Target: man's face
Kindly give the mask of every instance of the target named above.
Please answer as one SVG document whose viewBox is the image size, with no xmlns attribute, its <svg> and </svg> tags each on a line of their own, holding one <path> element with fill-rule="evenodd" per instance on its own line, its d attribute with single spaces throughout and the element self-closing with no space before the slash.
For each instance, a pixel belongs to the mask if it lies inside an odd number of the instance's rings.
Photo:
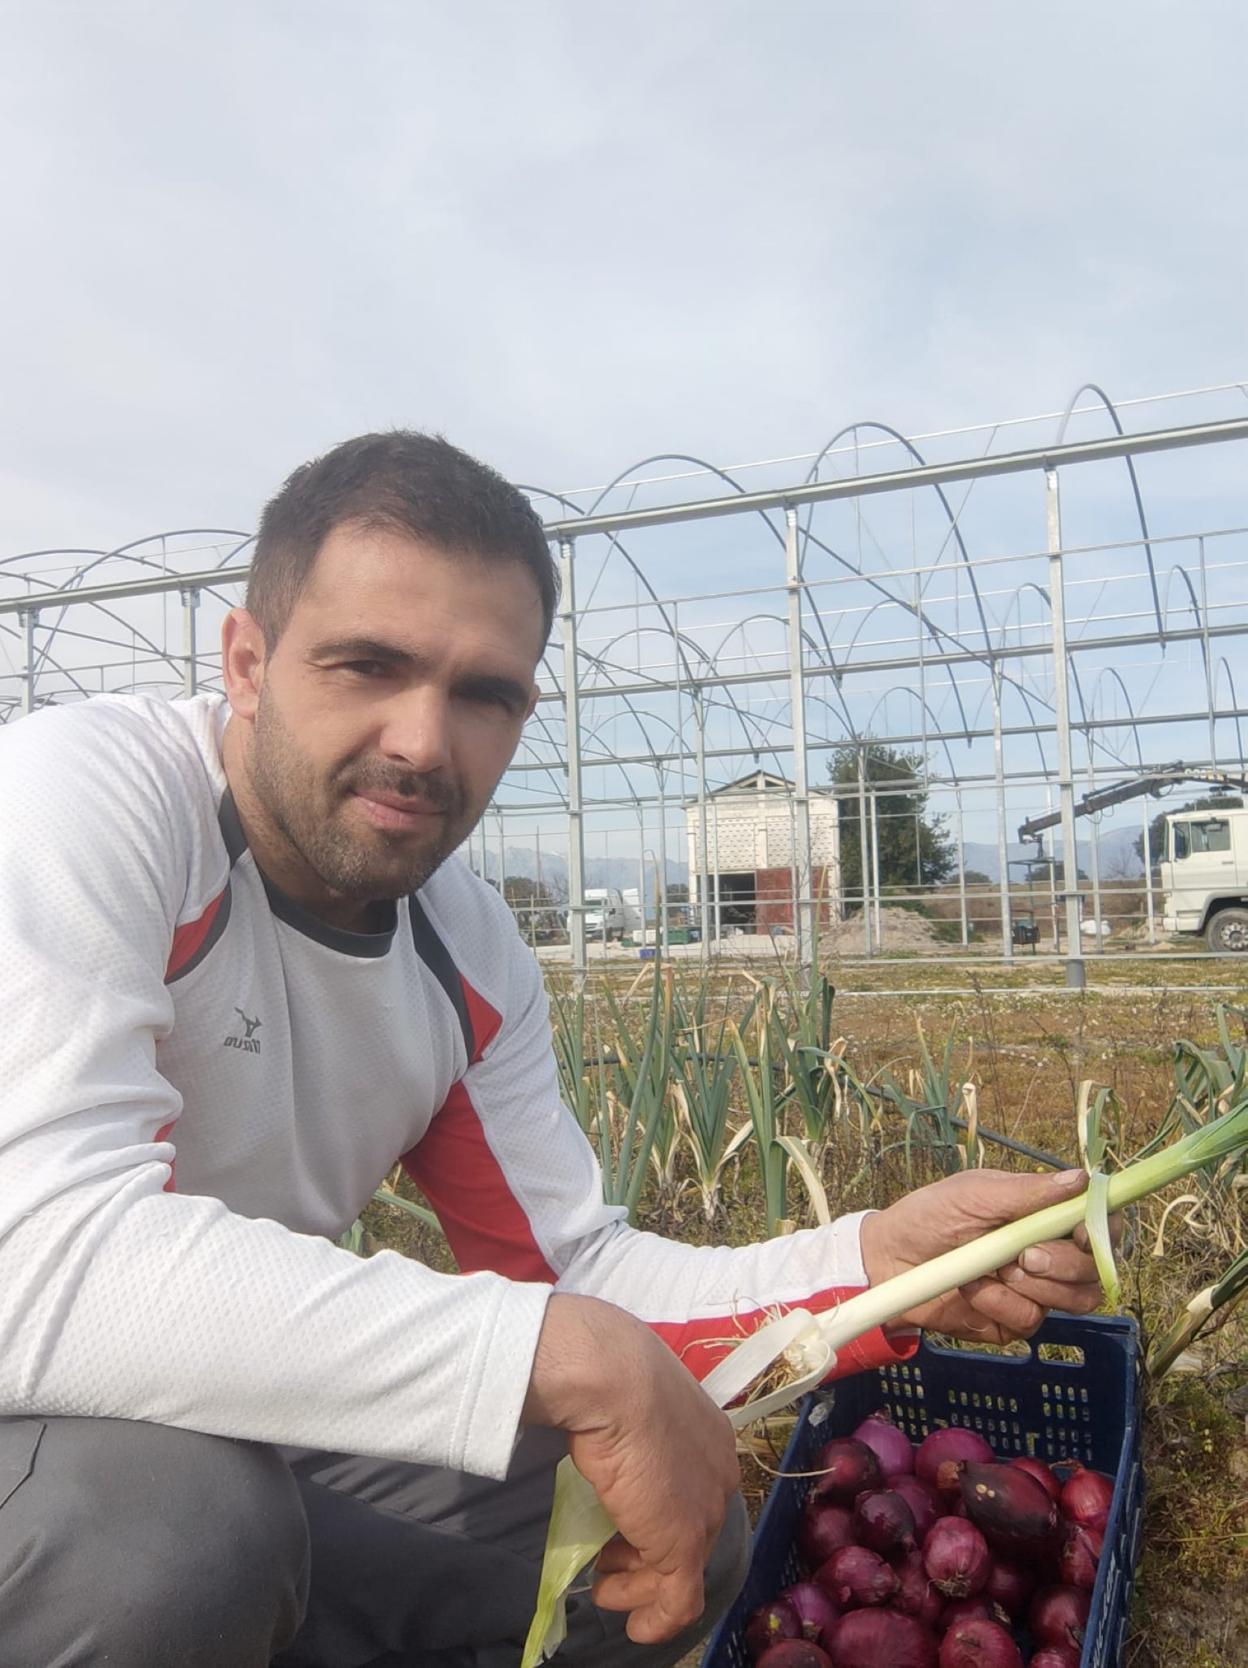
<svg viewBox="0 0 1248 1668">
<path fill-rule="evenodd" d="M 516 747 L 536 695 L 534 675 L 544 642 L 541 602 L 535 580 L 521 562 L 447 554 L 400 532 L 348 524 L 334 530 L 323 546 L 279 640 L 264 661 L 250 757 L 250 781 L 264 818 L 281 839 L 273 878 L 316 903 L 317 882 L 343 899 L 362 902 L 399 897 L 420 887 L 476 825 Z"/>
</svg>

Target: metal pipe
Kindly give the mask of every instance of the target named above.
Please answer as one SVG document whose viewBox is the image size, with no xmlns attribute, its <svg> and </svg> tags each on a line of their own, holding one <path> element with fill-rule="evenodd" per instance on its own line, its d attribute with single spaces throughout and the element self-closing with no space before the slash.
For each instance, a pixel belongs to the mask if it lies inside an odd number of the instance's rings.
<svg viewBox="0 0 1248 1668">
<path fill-rule="evenodd" d="M 787 638 L 793 767 L 792 822 L 793 831 L 791 854 L 794 879 L 793 920 L 798 965 L 810 969 L 816 938 L 813 915 L 805 692 L 803 672 L 802 585 L 798 541 L 798 518 L 796 509 L 789 508 L 785 518 L 785 567 L 787 602 Z"/>
<path fill-rule="evenodd" d="M 1062 860 L 1067 936 L 1067 985 L 1080 990 L 1087 984 L 1082 949 L 1069 699 L 1069 669 L 1066 643 L 1059 484 L 1056 469 L 1045 468 L 1046 526 L 1049 550 L 1049 580 L 1058 771 L 1058 784 L 1063 846 Z"/>
<path fill-rule="evenodd" d="M 564 655 L 564 678 L 568 833 L 569 939 L 573 969 L 580 976 L 587 972 L 585 920 L 584 817 L 582 800 L 579 669 L 577 662 L 577 620 L 575 602 L 575 577 L 574 544 L 569 537 L 560 540 L 561 597 L 560 616 Z"/>
</svg>

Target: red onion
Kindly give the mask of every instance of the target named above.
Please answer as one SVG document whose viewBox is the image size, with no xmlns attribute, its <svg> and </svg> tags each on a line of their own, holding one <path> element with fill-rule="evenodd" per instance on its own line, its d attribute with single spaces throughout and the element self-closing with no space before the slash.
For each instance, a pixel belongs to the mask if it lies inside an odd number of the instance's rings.
<svg viewBox="0 0 1248 1668">
<path fill-rule="evenodd" d="M 1047 1543 L 1057 1526 L 1057 1509 L 1039 1481 L 1011 1465 L 969 1463 L 963 1467 L 960 1479 L 961 1494 L 969 1517 L 994 1546 L 1014 1554 L 1035 1553 Z"/>
<path fill-rule="evenodd" d="M 943 1593 L 952 1598 L 967 1597 L 980 1591 L 986 1582 L 991 1563 L 989 1550 L 982 1534 L 971 1522 L 948 1516 L 937 1520 L 924 1542 L 922 1550 L 925 1567 L 930 1578 Z"/>
<path fill-rule="evenodd" d="M 1065 1533 L 1056 1562 L 1056 1573 L 1061 1584 L 1090 1591 L 1095 1587 L 1098 1564 L 1103 1545 L 1103 1534 L 1076 1521 L 1065 1525 Z"/>
<path fill-rule="evenodd" d="M 1035 1587 L 1035 1576 L 1031 1570 L 1000 1560 L 994 1560 L 982 1595 L 997 1605 L 1010 1617 L 1020 1616 L 1025 1610 Z"/>
<path fill-rule="evenodd" d="M 857 1610 L 842 1617 L 833 1632 L 829 1653 L 834 1668 L 937 1668 L 937 1652 L 936 1641 L 930 1631 L 912 1617 L 890 1610 Z"/>
<path fill-rule="evenodd" d="M 951 1627 L 978 1619 L 1000 1621 L 1003 1614 L 981 1593 L 976 1596 L 953 1600 L 946 1604 L 937 1624 L 937 1631 L 942 1634 Z"/>
<path fill-rule="evenodd" d="M 933 1486 L 912 1475 L 899 1475 L 889 1479 L 889 1487 L 903 1498 L 911 1508 L 915 1523 L 915 1538 L 920 1545 L 937 1518 L 945 1513 L 941 1498 Z"/>
<path fill-rule="evenodd" d="M 794 1584 L 784 1589 L 778 1602 L 786 1602 L 797 1613 L 803 1636 L 824 1647 L 833 1625 L 839 1618 L 840 1613 L 826 1589 L 812 1581 Z"/>
<path fill-rule="evenodd" d="M 1039 1643 L 1081 1647 L 1091 1604 L 1091 1596 L 1087 1591 L 1068 1586 L 1057 1585 L 1041 1588 L 1033 1600 L 1028 1613 L 1028 1625 Z"/>
<path fill-rule="evenodd" d="M 795 1607 L 782 1596 L 755 1610 L 751 1615 L 744 1630 L 744 1640 L 750 1655 L 757 1659 L 772 1645 L 783 1639 L 799 1639 L 803 1632 L 801 1618 Z"/>
<path fill-rule="evenodd" d="M 935 1628 L 945 1606 L 943 1596 L 936 1588 L 927 1575 L 920 1552 L 912 1549 L 893 1560 L 893 1567 L 898 1579 L 898 1591 L 891 1601 L 892 1608 L 914 1617 L 926 1627 Z"/>
<path fill-rule="evenodd" d="M 818 1645 L 812 1641 L 804 1639 L 786 1639 L 770 1646 L 758 1660 L 758 1668 L 831 1668 L 831 1662 L 827 1653 Z"/>
<path fill-rule="evenodd" d="M 813 1491 L 815 1497 L 850 1506 L 861 1491 L 879 1488 L 883 1478 L 880 1463 L 874 1451 L 864 1443 L 853 1438 L 842 1438 L 831 1441 L 822 1447 L 815 1456 L 812 1468 L 822 1474 L 816 1478 Z"/>
<path fill-rule="evenodd" d="M 990 1463 L 995 1457 L 988 1443 L 975 1432 L 956 1426 L 934 1430 L 920 1443 L 915 1456 L 915 1471 L 920 1479 L 932 1485 L 941 1493 L 958 1494 L 958 1464 L 967 1462 Z"/>
<path fill-rule="evenodd" d="M 852 1432 L 852 1436 L 873 1449 L 879 1460 L 884 1478 L 914 1472 L 914 1448 L 908 1437 L 892 1421 L 886 1413 L 877 1412 L 866 1419 Z"/>
<path fill-rule="evenodd" d="M 890 1488 L 861 1494 L 855 1504 L 854 1521 L 857 1538 L 860 1543 L 882 1554 L 914 1547 L 916 1538 L 916 1523 L 911 1509 L 900 1493 Z"/>
<path fill-rule="evenodd" d="M 944 1633 L 939 1652 L 939 1668 L 1023 1668 L 1023 1659 L 1008 1630 L 996 1622 L 980 1618 L 953 1626 Z"/>
<path fill-rule="evenodd" d="M 1050 1645 L 1043 1646 L 1035 1652 L 1029 1660 L 1029 1668 L 1080 1668 L 1082 1651 L 1074 1646 Z"/>
<path fill-rule="evenodd" d="M 812 1497 L 804 1504 L 796 1534 L 796 1543 L 800 1554 L 808 1569 L 816 1569 L 841 1547 L 853 1544 L 854 1538 L 853 1514 L 849 1508 L 837 1505 Z"/>
<path fill-rule="evenodd" d="M 1035 1478 L 1044 1488 L 1055 1503 L 1059 1500 L 1062 1484 L 1049 1465 L 1040 1459 L 1030 1456 L 1018 1456 L 1010 1459 L 1007 1463 Z"/>
<path fill-rule="evenodd" d="M 848 1546 L 838 1550 L 815 1573 L 815 1580 L 826 1589 L 837 1604 L 845 1609 L 884 1604 L 890 1600 L 898 1586 L 897 1576 L 879 1555 L 867 1548 L 859 1546 Z"/>
<path fill-rule="evenodd" d="M 1114 1486 L 1113 1480 L 1104 1474 L 1086 1468 L 1074 1461 L 1071 1468 L 1071 1475 L 1062 1487 L 1060 1498 L 1060 1510 L 1065 1518 L 1103 1532 L 1107 1524 Z"/>
</svg>

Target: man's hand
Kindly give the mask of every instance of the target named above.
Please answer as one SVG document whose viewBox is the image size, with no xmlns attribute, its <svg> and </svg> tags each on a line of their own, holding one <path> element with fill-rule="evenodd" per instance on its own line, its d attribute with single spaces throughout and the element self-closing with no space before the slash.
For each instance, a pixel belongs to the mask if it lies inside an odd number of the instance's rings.
<svg viewBox="0 0 1248 1668">
<path fill-rule="evenodd" d="M 673 1637 L 700 1616 L 704 1607 L 703 1572 L 740 1479 L 732 1426 L 688 1371 L 642 1322 L 612 1306 L 593 1299 L 557 1294 L 549 1300 L 524 1410 L 525 1423 L 555 1426 L 567 1431 L 571 1458 L 595 1490 L 621 1534 L 600 1556 L 593 1598 L 604 1609 L 629 1612 L 627 1635 L 636 1643 L 650 1645 Z"/>
<path fill-rule="evenodd" d="M 873 1286 L 1020 1217 L 1075 1196 L 1087 1186 L 1083 1170 L 1034 1176 L 993 1170 L 969 1170 L 917 1190 L 863 1221 L 861 1246 L 869 1284 Z M 1087 1314 L 1099 1306 L 1101 1291 L 1082 1224 L 1071 1239 L 1037 1245 L 998 1271 L 908 1312 L 901 1321 L 974 1342 L 1003 1343 L 1035 1333 L 1049 1308 Z M 1120 1222 L 1113 1217 L 1111 1227 L 1116 1239 Z"/>
</svg>

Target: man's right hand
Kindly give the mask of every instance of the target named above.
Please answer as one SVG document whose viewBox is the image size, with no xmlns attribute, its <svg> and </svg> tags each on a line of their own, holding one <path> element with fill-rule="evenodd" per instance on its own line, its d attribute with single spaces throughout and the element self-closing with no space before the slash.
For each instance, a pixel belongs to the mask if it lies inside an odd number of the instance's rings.
<svg viewBox="0 0 1248 1668">
<path fill-rule="evenodd" d="M 666 1641 L 698 1618 L 704 1608 L 703 1573 L 739 1480 L 734 1435 L 728 1420 L 666 1346 L 644 1324 L 623 1311 L 593 1298 L 554 1294 L 548 1304 L 523 1413 L 524 1423 L 554 1426 L 567 1432 L 570 1455 L 616 1524 L 620 1536 L 600 1556 L 593 1598 L 604 1609 L 628 1612 L 627 1634 L 636 1644 Z"/>
</svg>

